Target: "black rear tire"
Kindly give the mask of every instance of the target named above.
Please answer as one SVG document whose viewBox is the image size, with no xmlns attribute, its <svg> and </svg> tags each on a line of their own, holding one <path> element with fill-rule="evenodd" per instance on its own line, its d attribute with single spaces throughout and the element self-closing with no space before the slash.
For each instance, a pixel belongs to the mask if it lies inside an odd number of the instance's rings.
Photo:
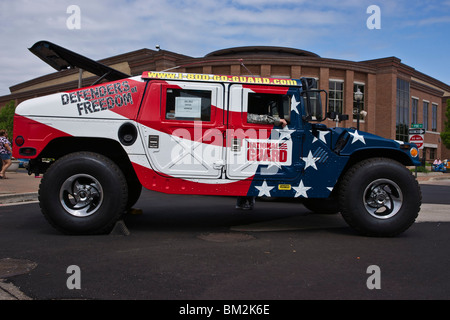
<svg viewBox="0 0 450 320">
<path fill-rule="evenodd" d="M 421 193 L 419 185 L 412 174 L 406 167 L 394 160 L 382 158 L 372 158 L 356 164 L 346 173 L 341 182 L 339 190 L 339 202 L 342 215 L 348 224 L 361 234 L 369 236 L 390 237 L 399 235 L 406 230 L 416 221 L 421 204 Z"/>
<path fill-rule="evenodd" d="M 115 163 L 105 156 L 90 152 L 76 152 L 62 157 L 49 167 L 42 179 L 39 189 L 39 198 L 41 210 L 48 221 L 59 231 L 66 234 L 101 234 L 109 232 L 124 212 L 127 204 L 128 194 L 127 182 L 123 173 Z"/>
</svg>

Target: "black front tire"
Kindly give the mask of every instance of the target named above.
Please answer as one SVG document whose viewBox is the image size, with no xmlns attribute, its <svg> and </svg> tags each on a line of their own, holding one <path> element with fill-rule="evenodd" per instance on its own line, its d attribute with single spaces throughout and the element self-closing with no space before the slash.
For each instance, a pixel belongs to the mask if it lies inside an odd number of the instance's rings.
<svg viewBox="0 0 450 320">
<path fill-rule="evenodd" d="M 396 236 L 404 232 L 416 221 L 421 204 L 421 193 L 419 185 L 412 174 L 406 167 L 394 160 L 382 158 L 373 158 L 358 163 L 348 170 L 341 182 L 339 190 L 339 202 L 342 215 L 348 224 L 361 234 L 369 236 L 388 237 Z"/>
<path fill-rule="evenodd" d="M 116 164 L 108 158 L 100 154 L 89 152 L 76 152 L 65 156 L 57 160 L 45 173 L 39 188 L 39 198 L 41 210 L 48 221 L 59 231 L 66 234 L 101 234 L 109 232 L 124 212 L 127 204 L 128 194 L 127 182 L 125 176 Z"/>
</svg>

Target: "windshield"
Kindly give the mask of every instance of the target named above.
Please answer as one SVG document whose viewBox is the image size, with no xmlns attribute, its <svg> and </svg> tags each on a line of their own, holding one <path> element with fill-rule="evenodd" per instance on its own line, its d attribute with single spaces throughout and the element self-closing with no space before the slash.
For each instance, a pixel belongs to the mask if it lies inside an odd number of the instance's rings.
<svg viewBox="0 0 450 320">
<path fill-rule="evenodd" d="M 326 92 L 322 90 L 309 90 L 303 92 L 303 98 L 306 106 L 305 111 L 305 120 L 310 121 L 322 121 L 323 119 L 322 99 L 322 95 L 326 95 Z"/>
</svg>

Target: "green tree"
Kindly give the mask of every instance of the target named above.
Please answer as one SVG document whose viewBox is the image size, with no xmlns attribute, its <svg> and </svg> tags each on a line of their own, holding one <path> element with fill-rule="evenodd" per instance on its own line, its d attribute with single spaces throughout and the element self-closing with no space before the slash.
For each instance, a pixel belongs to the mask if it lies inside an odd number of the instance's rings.
<svg viewBox="0 0 450 320">
<path fill-rule="evenodd" d="M 443 129 L 440 135 L 443 143 L 446 147 L 446 148 L 450 149 L 450 99 L 447 99 L 447 103 L 446 114 L 447 121 L 445 122 L 444 131 Z"/>
<path fill-rule="evenodd" d="M 8 133 L 8 138 L 11 140 L 13 136 L 13 122 L 15 110 L 15 104 L 12 100 L 5 105 L 5 106 L 0 109 L 0 129 L 6 129 Z"/>
</svg>

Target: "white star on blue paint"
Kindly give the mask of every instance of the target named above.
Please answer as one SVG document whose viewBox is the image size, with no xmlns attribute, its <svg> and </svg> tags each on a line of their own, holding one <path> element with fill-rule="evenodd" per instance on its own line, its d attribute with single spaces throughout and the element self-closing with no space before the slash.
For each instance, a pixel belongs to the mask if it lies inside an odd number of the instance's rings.
<svg viewBox="0 0 450 320">
<path fill-rule="evenodd" d="M 255 188 L 259 190 L 259 194 L 258 195 L 259 197 L 264 196 L 271 197 L 270 191 L 275 187 L 270 187 L 268 186 L 266 181 L 264 179 L 262 186 L 255 186 Z"/>
<path fill-rule="evenodd" d="M 318 159 L 313 157 L 313 156 L 310 150 L 306 158 L 304 157 L 300 158 L 305 162 L 305 170 L 309 167 L 311 166 L 312 167 L 316 170 L 318 170 L 316 165 L 315 164 L 316 161 L 320 159 Z"/>
<path fill-rule="evenodd" d="M 297 107 L 299 103 L 296 99 L 295 94 L 292 96 L 291 105 L 291 111 L 295 111 L 298 115 L 299 113 L 299 112 L 297 108 Z"/>
<path fill-rule="evenodd" d="M 298 197 L 301 196 L 307 198 L 308 198 L 307 193 L 308 190 L 312 188 L 310 187 L 305 187 L 302 180 L 301 180 L 298 187 L 294 187 L 292 188 L 296 191 L 296 195 L 295 193 L 294 197 Z"/>
<path fill-rule="evenodd" d="M 319 131 L 319 138 L 318 138 L 314 136 L 312 143 L 313 143 L 319 140 L 323 141 L 326 145 L 327 142 L 325 136 L 331 132 L 328 131 Z"/>
<path fill-rule="evenodd" d="M 348 133 L 353 136 L 353 139 L 351 143 L 352 144 L 359 140 L 360 141 L 365 144 L 366 144 L 364 137 L 364 136 L 359 134 L 358 131 L 357 132 L 356 129 L 354 133 L 350 132 Z"/>
<path fill-rule="evenodd" d="M 292 129 L 289 129 L 287 125 L 282 129 L 275 129 L 278 131 L 279 135 L 279 140 L 284 140 L 282 139 L 287 138 L 287 140 L 290 140 L 291 138 L 291 134 L 296 131 Z"/>
</svg>

